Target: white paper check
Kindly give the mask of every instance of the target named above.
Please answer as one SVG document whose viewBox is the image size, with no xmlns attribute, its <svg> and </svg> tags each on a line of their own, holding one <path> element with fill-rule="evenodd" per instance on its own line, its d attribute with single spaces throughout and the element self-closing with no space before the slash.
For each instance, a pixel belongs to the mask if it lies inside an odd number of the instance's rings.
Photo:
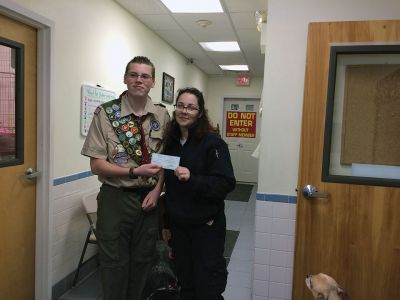
<svg viewBox="0 0 400 300">
<path fill-rule="evenodd" d="M 156 153 L 152 153 L 152 156 L 151 163 L 160 165 L 165 169 L 169 169 L 174 170 L 179 166 L 180 158 L 181 157 L 166 155 Z"/>
</svg>

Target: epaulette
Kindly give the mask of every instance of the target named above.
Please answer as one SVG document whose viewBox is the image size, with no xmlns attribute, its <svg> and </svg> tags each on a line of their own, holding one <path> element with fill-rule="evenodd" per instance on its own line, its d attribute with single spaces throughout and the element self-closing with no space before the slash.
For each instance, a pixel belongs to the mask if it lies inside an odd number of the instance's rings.
<svg viewBox="0 0 400 300">
<path fill-rule="evenodd" d="M 166 106 L 164 104 L 160 103 L 154 103 L 154 105 L 160 106 L 166 108 Z"/>
</svg>

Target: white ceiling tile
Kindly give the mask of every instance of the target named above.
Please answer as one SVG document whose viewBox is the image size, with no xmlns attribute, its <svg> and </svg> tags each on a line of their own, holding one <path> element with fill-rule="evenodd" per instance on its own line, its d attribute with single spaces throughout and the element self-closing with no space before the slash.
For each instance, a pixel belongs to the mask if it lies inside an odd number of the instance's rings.
<svg viewBox="0 0 400 300">
<path fill-rule="evenodd" d="M 267 7 L 267 0 L 220 0 L 225 10 L 225 13 L 217 14 L 171 14 L 159 0 L 113 0 L 118 3 L 144 24 L 152 30 L 185 57 L 193 59 L 193 64 L 204 72 L 209 75 L 222 75 L 228 73 L 220 69 L 217 65 L 224 64 L 248 64 L 250 68 L 250 74 L 253 76 L 263 76 L 264 62 L 264 56 L 261 52 L 260 47 L 260 41 L 261 35 L 256 29 L 254 14 L 255 10 L 265 10 Z M 231 53 L 206 52 L 197 42 L 230 41 L 236 41 L 237 39 L 242 52 Z M 196 23 L 197 20 L 205 20 L 213 22 L 209 27 L 203 28 Z"/>
<path fill-rule="evenodd" d="M 231 18 L 235 29 L 253 29 L 257 32 L 256 25 L 256 21 L 253 13 L 247 12 L 243 12 L 245 13 L 231 13 Z"/>
<path fill-rule="evenodd" d="M 123 7 L 135 15 L 138 14 L 166 14 L 170 13 L 168 11 L 159 1 L 155 0 L 133 0 L 135 1 L 129 0 L 113 0 L 118 3 Z"/>
<path fill-rule="evenodd" d="M 267 10 L 267 0 L 220 0 L 224 2 L 225 2 L 227 8 L 228 8 L 229 12 L 254 12 L 257 10 Z"/>
<path fill-rule="evenodd" d="M 142 15 L 137 15 L 137 18 L 143 23 L 147 26 L 154 31 L 163 29 L 166 30 L 178 30 L 182 29 L 180 27 L 170 15 L 154 15 L 140 14 Z"/>
<path fill-rule="evenodd" d="M 231 29 L 231 25 L 228 16 L 223 13 L 218 14 L 174 14 L 172 15 L 174 19 L 186 29 L 190 31 L 195 30 L 200 28 L 203 29 L 200 25 L 195 22 L 201 20 L 208 20 L 213 23 L 205 29 L 213 30 L 218 29 L 224 30 L 222 29 Z"/>
</svg>

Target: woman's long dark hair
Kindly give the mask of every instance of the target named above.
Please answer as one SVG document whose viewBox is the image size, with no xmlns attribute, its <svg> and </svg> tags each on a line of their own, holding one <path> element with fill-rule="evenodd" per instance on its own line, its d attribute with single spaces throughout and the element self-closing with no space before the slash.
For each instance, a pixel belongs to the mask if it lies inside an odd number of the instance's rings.
<svg viewBox="0 0 400 300">
<path fill-rule="evenodd" d="M 193 128 L 193 132 L 191 132 L 191 138 L 200 139 L 206 134 L 211 132 L 218 133 L 218 130 L 214 127 L 212 125 L 209 119 L 207 111 L 205 108 L 205 102 L 204 97 L 202 92 L 197 89 L 193 87 L 184 87 L 186 88 L 179 89 L 176 98 L 175 105 L 182 94 L 187 93 L 194 95 L 197 99 L 199 108 L 200 117 L 196 121 Z M 167 150 L 175 141 L 179 141 L 181 134 L 179 129 L 179 125 L 176 121 L 175 116 L 175 112 L 174 110 L 172 119 L 169 123 L 166 130 L 165 135 L 165 145 Z"/>
</svg>

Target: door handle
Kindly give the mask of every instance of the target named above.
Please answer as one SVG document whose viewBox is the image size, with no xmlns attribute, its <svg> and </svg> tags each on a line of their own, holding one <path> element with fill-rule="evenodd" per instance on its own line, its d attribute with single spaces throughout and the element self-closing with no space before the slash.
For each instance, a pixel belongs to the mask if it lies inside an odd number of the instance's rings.
<svg viewBox="0 0 400 300">
<path fill-rule="evenodd" d="M 24 177 L 29 180 L 31 180 L 39 176 L 40 175 L 40 171 L 36 171 L 34 170 L 30 167 L 26 169 Z"/>
<path fill-rule="evenodd" d="M 306 198 L 327 198 L 329 197 L 329 193 L 325 192 L 319 192 L 315 186 L 308 184 L 303 187 L 303 196 Z"/>
</svg>

